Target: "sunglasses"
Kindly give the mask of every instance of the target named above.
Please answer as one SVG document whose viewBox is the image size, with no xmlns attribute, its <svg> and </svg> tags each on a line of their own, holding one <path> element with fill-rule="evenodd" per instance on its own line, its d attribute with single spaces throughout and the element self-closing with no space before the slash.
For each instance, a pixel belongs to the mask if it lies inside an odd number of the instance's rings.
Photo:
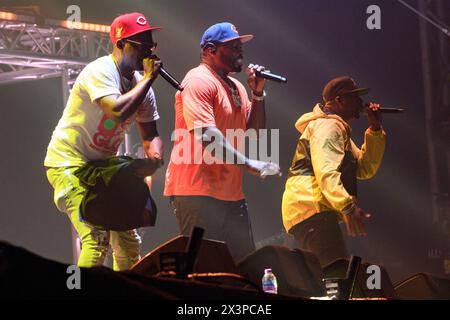
<svg viewBox="0 0 450 320">
<path fill-rule="evenodd" d="M 125 41 L 133 44 L 138 45 L 146 51 L 152 51 L 152 52 L 156 49 L 157 45 L 157 43 L 156 42 L 150 43 L 146 43 L 133 40 L 129 39 L 127 39 L 123 41 Z"/>
</svg>

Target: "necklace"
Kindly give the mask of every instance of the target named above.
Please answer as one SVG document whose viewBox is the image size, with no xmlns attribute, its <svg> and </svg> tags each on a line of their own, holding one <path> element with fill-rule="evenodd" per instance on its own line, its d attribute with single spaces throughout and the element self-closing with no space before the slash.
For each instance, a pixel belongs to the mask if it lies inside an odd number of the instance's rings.
<svg viewBox="0 0 450 320">
<path fill-rule="evenodd" d="M 228 92 L 229 94 L 231 91 L 231 97 L 233 101 L 233 104 L 238 108 L 242 107 L 242 102 L 241 97 L 238 90 L 233 82 L 227 78 L 227 81 L 224 79 L 208 65 L 205 63 L 201 63 L 212 73 L 216 76 Z"/>
</svg>

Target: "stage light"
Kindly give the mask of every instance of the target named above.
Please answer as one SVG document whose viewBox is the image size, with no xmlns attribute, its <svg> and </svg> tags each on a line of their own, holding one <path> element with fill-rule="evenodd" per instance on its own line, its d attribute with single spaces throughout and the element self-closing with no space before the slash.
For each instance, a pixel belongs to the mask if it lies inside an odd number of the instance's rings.
<svg viewBox="0 0 450 320">
<path fill-rule="evenodd" d="M 66 20 L 59 23 L 63 27 L 71 29 L 76 29 L 81 30 L 98 32 L 109 33 L 110 29 L 110 26 L 106 25 L 94 24 L 90 23 L 76 22 Z"/>
<path fill-rule="evenodd" d="M 60 26 L 65 28 L 81 30 L 96 32 L 109 33 L 110 29 L 110 25 L 105 25 L 89 23 L 80 22 L 65 20 L 46 19 L 45 22 L 47 25 L 56 26 Z M 18 15 L 10 12 L 0 11 L 0 20 L 21 21 L 33 23 L 36 23 L 36 18 L 22 15 Z"/>
<path fill-rule="evenodd" d="M 0 19 L 5 20 L 17 20 L 17 15 L 9 12 L 0 11 Z"/>
</svg>

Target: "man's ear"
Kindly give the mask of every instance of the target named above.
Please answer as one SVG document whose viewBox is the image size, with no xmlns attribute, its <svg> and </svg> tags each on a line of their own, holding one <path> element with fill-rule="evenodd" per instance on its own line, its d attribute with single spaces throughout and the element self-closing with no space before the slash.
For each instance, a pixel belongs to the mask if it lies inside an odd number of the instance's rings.
<svg viewBox="0 0 450 320">
<path fill-rule="evenodd" d="M 213 54 L 215 54 L 217 50 L 217 46 L 213 43 L 212 42 L 208 42 L 206 45 L 206 50 L 211 50 L 209 51 Z"/>
<path fill-rule="evenodd" d="M 336 96 L 338 97 L 334 97 L 336 98 L 334 99 L 336 103 L 342 104 L 342 100 L 341 96 Z"/>
</svg>

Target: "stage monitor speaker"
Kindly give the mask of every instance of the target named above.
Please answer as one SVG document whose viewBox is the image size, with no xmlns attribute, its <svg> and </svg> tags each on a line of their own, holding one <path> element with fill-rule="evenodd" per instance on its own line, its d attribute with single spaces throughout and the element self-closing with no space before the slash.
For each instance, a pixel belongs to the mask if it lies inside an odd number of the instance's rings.
<svg viewBox="0 0 450 320">
<path fill-rule="evenodd" d="M 262 278 L 264 274 L 264 269 L 271 268 L 277 279 L 279 294 L 303 297 L 309 297 L 314 296 L 316 297 L 325 295 L 325 288 L 322 282 L 323 275 L 319 260 L 312 252 L 295 249 L 293 250 L 282 246 L 268 245 L 252 253 L 239 262 L 238 267 L 239 273 L 256 284 L 262 285 Z"/>
<path fill-rule="evenodd" d="M 367 284 L 368 278 L 374 273 L 370 269 L 368 273 L 368 267 L 373 264 L 365 262 L 360 265 L 357 275 L 352 297 L 350 298 L 376 298 L 397 299 L 394 287 L 390 278 L 386 270 L 381 266 L 377 265 L 380 269 L 380 289 L 370 289 Z M 349 259 L 339 259 L 323 267 L 323 270 L 325 278 L 345 278 L 349 262 Z"/>
<path fill-rule="evenodd" d="M 285 299 L 290 297 L 265 294 L 259 291 L 236 287 L 219 285 L 197 281 L 150 276 L 145 276 L 129 271 L 116 272 L 109 268 L 101 266 L 89 268 L 80 268 L 79 282 L 81 289 L 70 289 L 67 285 L 76 283 L 73 266 L 50 260 L 0 240 L 0 303 L 8 300 L 27 301 L 32 299 L 53 301 L 70 300 L 83 300 L 98 301 L 99 299 L 117 301 L 135 299 L 139 301 L 145 300 L 184 300 L 189 299 L 222 301 L 227 300 L 268 300 Z M 155 303 L 154 306 L 164 312 L 167 305 Z"/>
<path fill-rule="evenodd" d="M 395 286 L 395 290 L 399 299 L 412 300 L 450 300 L 450 278 L 445 278 L 429 274 L 423 273 L 419 273 L 403 281 Z"/>
<path fill-rule="evenodd" d="M 197 256 L 197 260 L 193 270 L 194 273 L 213 273 L 220 272 L 237 273 L 237 269 L 230 252 L 225 242 L 207 239 L 202 239 L 199 251 Z M 160 265 L 160 254 L 168 252 L 184 252 L 189 241 L 189 236 L 180 235 L 166 242 L 147 254 L 134 265 L 130 269 L 139 274 L 146 275 L 155 275 L 161 270 Z"/>
</svg>

